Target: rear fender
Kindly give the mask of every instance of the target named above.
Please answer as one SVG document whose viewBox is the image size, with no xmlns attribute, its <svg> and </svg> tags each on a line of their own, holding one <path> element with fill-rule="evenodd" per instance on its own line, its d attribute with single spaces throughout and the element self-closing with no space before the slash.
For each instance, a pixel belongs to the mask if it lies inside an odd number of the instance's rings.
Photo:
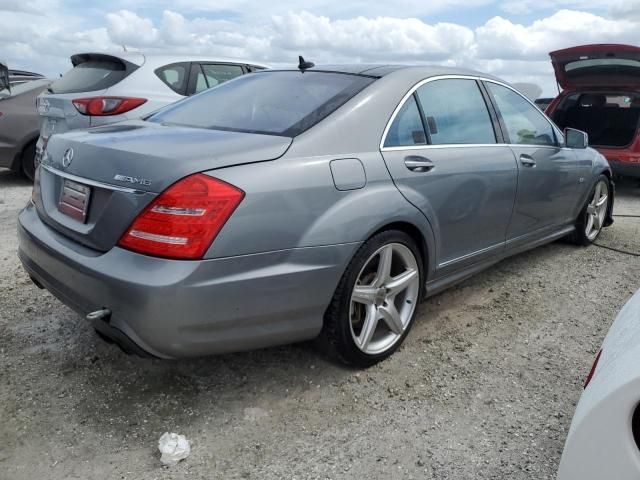
<svg viewBox="0 0 640 480">
<path fill-rule="evenodd" d="M 428 273 L 427 278 L 431 278 L 434 262 L 435 246 L 434 235 L 427 218 L 404 198 L 393 183 L 379 151 L 343 155 L 342 158 L 358 158 L 365 169 L 366 181 L 364 187 L 338 191 L 329 164 L 340 156 L 322 156 L 299 158 L 283 158 L 270 162 L 241 165 L 209 171 L 210 175 L 232 184 L 246 192 L 245 198 L 225 225 L 207 253 L 206 258 L 243 255 L 268 251 L 350 243 L 362 243 L 374 234 L 390 225 L 407 224 L 418 230 L 423 238 Z"/>
</svg>

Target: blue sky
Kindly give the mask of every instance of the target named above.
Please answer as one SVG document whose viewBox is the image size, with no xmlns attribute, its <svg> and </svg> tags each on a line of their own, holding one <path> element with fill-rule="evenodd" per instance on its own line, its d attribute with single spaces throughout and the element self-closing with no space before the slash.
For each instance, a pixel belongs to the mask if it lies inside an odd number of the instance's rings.
<svg viewBox="0 0 640 480">
<path fill-rule="evenodd" d="M 539 84 L 547 96 L 555 93 L 555 84 L 548 56 L 550 50 L 588 43 L 640 43 L 640 0 L 499 0 L 396 0 L 389 2 L 322 0 L 268 2 L 248 0 L 142 0 L 138 1 L 22 0 L 0 0 L 0 56 L 14 68 L 24 68 L 55 76 L 70 68 L 69 55 L 82 51 L 121 51 L 123 43 L 128 49 L 156 53 L 193 53 L 248 58 L 276 65 L 293 62 L 301 53 L 317 62 L 438 63 L 472 68 L 494 74 L 512 82 L 527 82 Z"/>
</svg>

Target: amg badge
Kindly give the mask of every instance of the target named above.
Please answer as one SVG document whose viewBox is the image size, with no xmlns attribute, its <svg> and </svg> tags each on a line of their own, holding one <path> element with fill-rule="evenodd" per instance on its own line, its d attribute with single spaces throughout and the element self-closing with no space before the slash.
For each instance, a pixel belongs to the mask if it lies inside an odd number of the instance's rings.
<svg viewBox="0 0 640 480">
<path fill-rule="evenodd" d="M 150 186 L 152 182 L 151 181 L 147 179 L 129 176 L 125 175 L 117 174 L 114 176 L 114 180 L 134 184 L 148 186 Z"/>
</svg>

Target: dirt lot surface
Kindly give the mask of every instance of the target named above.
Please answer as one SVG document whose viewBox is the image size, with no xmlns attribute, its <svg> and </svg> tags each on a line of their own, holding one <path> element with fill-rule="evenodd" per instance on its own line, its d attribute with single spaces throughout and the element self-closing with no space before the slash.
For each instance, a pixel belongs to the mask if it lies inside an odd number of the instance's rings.
<svg viewBox="0 0 640 480">
<path fill-rule="evenodd" d="M 216 478 L 291 479 L 553 479 L 582 382 L 616 312 L 640 285 L 640 258 L 596 247 L 580 248 L 558 242 L 512 258 L 422 304 L 418 319 L 404 346 L 391 359 L 363 372 L 333 364 L 306 344 L 224 356 L 172 362 L 129 357 L 99 339 L 85 321 L 47 293 L 32 285 L 16 257 L 15 217 L 30 195 L 31 186 L 14 174 L 0 173 L 0 479 L 212 479 Z M 170 470 L 160 466 L 157 441 L 164 431 L 183 433 L 192 443 L 191 457 Z M 602 234 L 598 242 L 640 253 L 640 218 L 618 217 L 614 226 Z M 620 184 L 616 214 L 640 214 L 640 187 Z"/>
</svg>

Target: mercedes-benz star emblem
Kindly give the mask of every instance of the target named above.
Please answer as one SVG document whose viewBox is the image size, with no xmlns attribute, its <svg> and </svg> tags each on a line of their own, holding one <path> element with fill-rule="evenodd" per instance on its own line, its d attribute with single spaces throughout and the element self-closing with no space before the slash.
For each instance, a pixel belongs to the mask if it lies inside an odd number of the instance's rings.
<svg viewBox="0 0 640 480">
<path fill-rule="evenodd" d="M 73 159 L 74 153 L 73 149 L 72 148 L 68 148 L 64 153 L 62 159 L 62 164 L 64 168 L 65 168 L 69 167 Z"/>
</svg>

